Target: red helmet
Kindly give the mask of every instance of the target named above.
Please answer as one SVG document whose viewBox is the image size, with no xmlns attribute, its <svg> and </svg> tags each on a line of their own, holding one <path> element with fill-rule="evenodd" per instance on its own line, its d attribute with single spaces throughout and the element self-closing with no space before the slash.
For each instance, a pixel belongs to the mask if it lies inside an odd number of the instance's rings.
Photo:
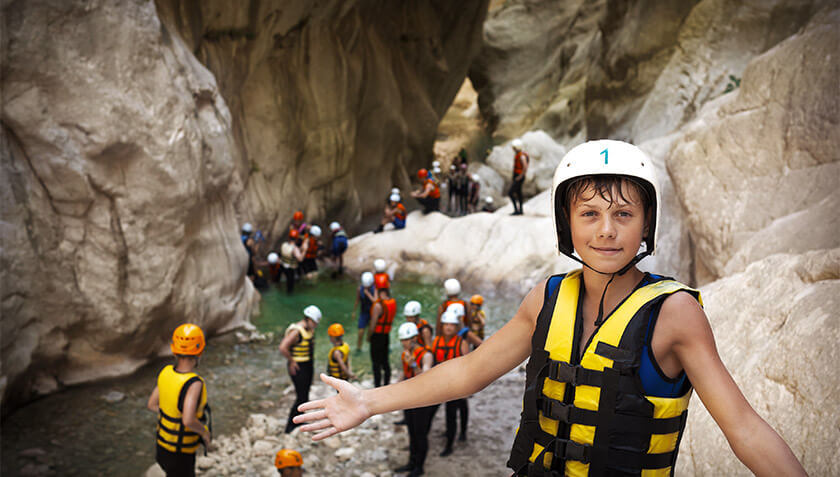
<svg viewBox="0 0 840 477">
<path fill-rule="evenodd" d="M 299 237 L 299 233 L 297 229 L 291 229 L 289 233 L 289 237 L 292 239 L 296 239 Z"/>
<path fill-rule="evenodd" d="M 428 171 L 424 168 L 421 169 L 417 171 L 419 172 L 417 174 L 419 179 L 423 179 L 427 177 L 428 175 Z"/>
<path fill-rule="evenodd" d="M 378 273 L 375 277 L 374 283 L 377 290 L 385 288 L 388 289 L 390 288 L 390 283 L 389 276 L 385 273 Z"/>
<path fill-rule="evenodd" d="M 303 212 L 301 211 L 295 211 L 293 215 L 293 220 L 296 221 L 302 221 L 304 218 Z"/>
</svg>

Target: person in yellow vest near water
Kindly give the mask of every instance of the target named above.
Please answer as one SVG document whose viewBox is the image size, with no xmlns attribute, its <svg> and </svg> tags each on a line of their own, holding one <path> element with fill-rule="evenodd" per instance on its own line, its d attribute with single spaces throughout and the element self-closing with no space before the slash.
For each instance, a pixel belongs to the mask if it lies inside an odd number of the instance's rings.
<svg viewBox="0 0 840 477">
<path fill-rule="evenodd" d="M 483 341 L 485 337 L 484 330 L 486 321 L 486 317 L 485 313 L 482 309 L 484 299 L 482 295 L 474 294 L 470 300 L 470 310 L 468 320 L 470 330 Z"/>
<path fill-rule="evenodd" d="M 205 347 L 205 338 L 201 328 L 193 324 L 183 324 L 174 331 L 170 347 L 176 358 L 176 366 L 168 365 L 159 373 L 156 386 L 150 395 L 147 405 L 148 409 L 158 414 L 156 441 L 156 460 L 167 476 L 194 476 L 196 455 L 200 443 L 204 444 L 206 450 L 211 448 L 212 442 L 210 419 L 210 412 L 205 381 L 194 371 L 198 366 L 200 356 Z"/>
<path fill-rule="evenodd" d="M 327 374 L 333 377 L 346 380 L 355 379 L 355 375 L 352 373 L 349 362 L 350 356 L 350 345 L 343 341 L 344 329 L 342 325 L 338 323 L 334 323 L 329 327 L 327 332 L 331 342 L 332 346 L 328 354 L 328 359 Z"/>
<path fill-rule="evenodd" d="M 282 449 L 276 453 L 274 463 L 279 475 L 282 477 L 302 477 L 302 472 L 303 460 L 300 453 L 291 449 Z"/>
<path fill-rule="evenodd" d="M 582 264 L 583 268 L 542 280 L 525 298 L 515 315 L 473 352 L 444 363 L 412 379 L 379 389 L 362 390 L 351 384 L 322 375 L 321 379 L 338 390 L 340 394 L 299 407 L 308 414 L 296 418 L 305 431 L 320 431 L 313 438 L 318 441 L 355 426 L 372 415 L 433 404 L 472 395 L 529 358 L 520 422 L 507 464 L 516 476 L 593 476 L 620 475 L 673 476 L 693 389 L 720 428 L 737 457 L 757 476 L 803 476 L 808 475 L 786 443 L 750 405 L 720 359 L 699 292 L 672 279 L 639 270 L 635 264 L 656 250 L 661 203 L 654 164 L 640 148 L 620 141 L 600 140 L 580 144 L 568 152 L 555 171 L 551 195 L 558 252 Z"/>
<path fill-rule="evenodd" d="M 371 309 L 371 317 L 368 330 L 368 339 L 370 343 L 370 350 L 375 387 L 390 384 L 391 370 L 389 360 L 389 336 L 397 309 L 397 305 L 395 299 L 391 297 L 389 287 L 385 285 L 384 277 L 377 276 L 374 283 L 377 289 L 377 298 Z"/>
<path fill-rule="evenodd" d="M 309 305 L 303 311 L 303 319 L 290 325 L 286 330 L 284 337 L 279 347 L 280 352 L 287 360 L 287 368 L 296 392 L 296 400 L 289 415 L 285 432 L 290 433 L 296 426 L 292 419 L 300 412 L 296 409 L 300 404 L 307 401 L 313 377 L 314 353 L 314 331 L 323 316 L 320 310 L 316 305 Z"/>
</svg>

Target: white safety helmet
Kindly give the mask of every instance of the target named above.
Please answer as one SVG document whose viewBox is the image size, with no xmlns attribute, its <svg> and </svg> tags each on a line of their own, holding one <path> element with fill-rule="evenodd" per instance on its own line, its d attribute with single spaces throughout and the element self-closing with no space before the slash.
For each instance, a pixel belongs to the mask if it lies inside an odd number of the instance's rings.
<svg viewBox="0 0 840 477">
<path fill-rule="evenodd" d="M 455 324 L 457 325 L 461 323 L 459 317 L 449 310 L 446 310 L 441 316 L 441 320 L 440 320 L 442 324 Z"/>
<path fill-rule="evenodd" d="M 453 171 L 457 170 L 457 166 L 455 164 L 451 164 L 453 165 L 450 165 L 450 170 Z"/>
<path fill-rule="evenodd" d="M 385 271 L 386 265 L 386 264 L 385 260 L 380 258 L 381 259 L 376 259 L 374 262 L 374 268 L 377 273 L 381 273 Z"/>
<path fill-rule="evenodd" d="M 439 168 L 440 166 L 440 162 L 436 160 L 432 162 L 432 168 Z"/>
<path fill-rule="evenodd" d="M 457 295 L 461 292 L 461 288 L 460 284 L 458 280 L 454 278 L 448 278 L 444 283 L 444 288 L 446 292 L 447 296 L 452 296 Z"/>
<path fill-rule="evenodd" d="M 401 340 L 410 339 L 418 335 L 418 330 L 416 324 L 410 322 L 401 324 L 398 330 L 398 339 Z"/>
<path fill-rule="evenodd" d="M 488 204 L 492 204 L 494 201 L 492 197 L 488 196 L 485 198 L 485 202 Z"/>
<path fill-rule="evenodd" d="M 253 232 L 253 227 L 251 223 L 245 223 L 242 227 L 242 231 L 249 234 Z"/>
<path fill-rule="evenodd" d="M 361 280 L 362 286 L 366 288 L 372 286 L 374 281 L 374 277 L 372 273 L 370 272 L 363 272 L 361 276 Z"/>
<path fill-rule="evenodd" d="M 479 182 L 480 178 L 481 177 L 477 174 L 472 174 L 472 176 L 471 177 L 474 182 Z"/>
<path fill-rule="evenodd" d="M 610 140 L 596 140 L 577 145 L 564 156 L 554 173 L 551 202 L 553 206 L 558 252 L 579 261 L 573 254 L 573 247 L 569 225 L 565 212 L 566 192 L 575 179 L 585 176 L 596 175 L 613 175 L 626 176 L 645 190 L 652 201 L 653 219 L 648 222 L 653 224 L 645 239 L 646 251 L 640 254 L 619 273 L 622 273 L 646 255 L 655 253 L 661 205 L 659 186 L 653 163 L 647 155 L 638 147 L 622 141 Z"/>
<path fill-rule="evenodd" d="M 400 200 L 400 195 L 397 193 L 392 193 L 389 198 L 390 201 L 395 202 L 399 202 Z"/>
<path fill-rule="evenodd" d="M 320 237 L 322 232 L 319 226 L 315 225 L 313 225 L 310 229 L 311 234 L 316 237 Z"/>
<path fill-rule="evenodd" d="M 419 316 L 422 308 L 420 302 L 413 300 L 405 304 L 403 315 L 406 316 Z"/>
<path fill-rule="evenodd" d="M 439 166 L 435 166 L 432 171 L 433 174 L 440 174 L 442 171 L 440 167 Z"/>
<path fill-rule="evenodd" d="M 521 150 L 522 149 L 524 145 L 521 139 L 517 138 L 511 142 L 512 149 L 513 148 L 517 150 Z"/>
<path fill-rule="evenodd" d="M 335 222 L 331 222 L 329 226 L 331 231 L 334 232 L 340 229 L 341 227 L 339 223 L 334 221 Z"/>
<path fill-rule="evenodd" d="M 390 192 L 392 195 L 395 194 L 399 195 L 400 193 L 400 189 L 396 187 L 393 187 Z"/>
<path fill-rule="evenodd" d="M 271 264 L 275 264 L 278 262 L 279 258 L 278 254 L 273 252 L 272 252 L 268 254 L 267 261 Z"/>
<path fill-rule="evenodd" d="M 322 316 L 321 310 L 317 306 L 313 305 L 308 305 L 303 311 L 304 316 L 313 320 L 317 324 L 321 320 Z"/>
<path fill-rule="evenodd" d="M 463 317 L 465 314 L 465 308 L 463 304 L 459 303 L 454 303 L 449 305 L 445 311 L 451 312 L 453 314 L 458 317 Z"/>
</svg>

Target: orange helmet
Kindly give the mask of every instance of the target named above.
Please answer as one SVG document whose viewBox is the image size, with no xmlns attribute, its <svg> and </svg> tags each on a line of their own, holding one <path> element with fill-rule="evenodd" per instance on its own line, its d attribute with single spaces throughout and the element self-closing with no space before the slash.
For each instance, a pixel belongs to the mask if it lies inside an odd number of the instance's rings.
<svg viewBox="0 0 840 477">
<path fill-rule="evenodd" d="M 374 283 L 377 290 L 385 288 L 388 289 L 390 288 L 390 281 L 388 275 L 385 273 L 378 273 L 375 277 Z"/>
<path fill-rule="evenodd" d="M 471 297 L 470 302 L 474 304 L 481 305 L 483 304 L 483 297 L 480 295 L 476 294 Z"/>
<path fill-rule="evenodd" d="M 303 212 L 301 211 L 295 211 L 293 215 L 293 220 L 296 221 L 302 221 L 304 218 Z"/>
<path fill-rule="evenodd" d="M 329 336 L 335 337 L 339 337 L 344 335 L 344 330 L 343 326 L 339 323 L 335 323 L 329 326 L 327 331 Z"/>
<path fill-rule="evenodd" d="M 419 179 L 423 179 L 427 177 L 428 175 L 428 171 L 424 168 L 421 169 L 417 171 L 419 172 L 417 174 Z"/>
<path fill-rule="evenodd" d="M 300 467 L 303 465 L 303 460 L 300 453 L 291 449 L 282 449 L 275 455 L 275 467 L 278 469 Z"/>
<path fill-rule="evenodd" d="M 291 229 L 289 233 L 289 237 L 292 239 L 297 239 L 299 236 L 299 231 L 296 229 Z"/>
<path fill-rule="evenodd" d="M 187 323 L 179 326 L 175 330 L 172 337 L 171 349 L 174 354 L 179 355 L 183 355 L 196 356 L 201 354 L 205 346 L 205 338 L 203 332 L 199 326 Z"/>
</svg>

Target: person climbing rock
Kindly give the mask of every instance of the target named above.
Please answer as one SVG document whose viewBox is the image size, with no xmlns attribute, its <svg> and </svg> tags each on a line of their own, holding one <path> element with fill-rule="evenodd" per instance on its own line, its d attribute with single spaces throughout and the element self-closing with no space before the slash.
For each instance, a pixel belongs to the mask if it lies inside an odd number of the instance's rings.
<svg viewBox="0 0 840 477">
<path fill-rule="evenodd" d="M 358 323 L 357 346 L 356 353 L 360 353 L 363 345 L 363 339 L 366 333 L 370 318 L 370 313 L 375 297 L 376 291 L 374 287 L 374 275 L 370 272 L 363 272 L 361 276 L 361 284 L 357 290 L 354 308 L 359 307 Z"/>
<path fill-rule="evenodd" d="M 292 230 L 289 234 L 288 239 L 281 245 L 280 250 L 281 269 L 286 279 L 286 288 L 287 294 L 291 295 L 293 292 L 300 262 L 304 260 L 306 249 L 306 244 L 301 247 L 302 243 L 297 230 Z"/>
<path fill-rule="evenodd" d="M 465 355 L 469 352 L 469 345 L 457 333 L 462 324 L 461 319 L 448 309 L 441 317 L 442 334 L 435 337 L 432 346 L 432 351 L 436 365 L 455 358 Z M 445 406 L 446 416 L 446 446 L 440 455 L 444 457 L 452 454 L 456 434 L 457 414 L 461 415 L 461 440 L 466 440 L 466 434 L 468 419 L 468 410 L 466 397 L 447 401 Z"/>
<path fill-rule="evenodd" d="M 440 335 L 442 331 L 441 316 L 448 307 L 454 303 L 458 303 L 462 305 L 465 316 L 468 311 L 468 306 L 466 302 L 458 297 L 461 292 L 461 286 L 459 281 L 454 278 L 449 278 L 444 283 L 444 289 L 447 297 L 442 304 L 438 307 L 436 319 L 435 332 L 436 335 Z M 466 320 L 462 324 L 467 325 Z"/>
<path fill-rule="evenodd" d="M 296 394 L 296 399 L 288 418 L 285 433 L 290 433 L 298 425 L 293 422 L 293 418 L 299 414 L 298 406 L 308 400 L 309 393 L 313 378 L 314 350 L 314 331 L 322 317 L 321 309 L 314 305 L 310 305 L 303 309 L 303 318 L 299 321 L 289 325 L 279 346 L 279 351 L 287 360 L 287 368 L 289 375 L 292 380 Z"/>
<path fill-rule="evenodd" d="M 406 222 L 406 209 L 401 202 L 400 195 L 397 193 L 392 193 L 389 199 L 389 203 L 385 206 L 383 217 L 379 226 L 374 231 L 375 234 L 383 231 L 386 224 L 391 223 L 397 230 L 405 228 Z"/>
<path fill-rule="evenodd" d="M 331 324 L 327 331 L 332 347 L 329 351 L 328 356 L 327 374 L 333 377 L 346 380 L 355 379 L 355 375 L 352 372 L 350 366 L 350 351 L 349 344 L 345 343 L 343 339 L 344 335 L 344 329 L 342 325 L 338 323 Z"/>
<path fill-rule="evenodd" d="M 412 300 L 405 304 L 403 315 L 408 322 L 414 323 L 418 330 L 417 342 L 422 346 L 429 348 L 431 347 L 433 336 L 433 331 L 431 326 L 427 320 L 420 318 L 422 307 L 418 301 Z"/>
<path fill-rule="evenodd" d="M 321 231 L 320 227 L 316 225 L 312 225 L 309 229 L 309 232 L 305 239 L 307 243 L 305 250 L 304 259 L 301 263 L 301 268 L 303 273 L 307 279 L 312 279 L 316 277 L 318 270 L 317 259 L 319 255 L 319 248 L 320 244 L 319 239 L 321 235 Z"/>
<path fill-rule="evenodd" d="M 281 477 L 301 477 L 302 475 L 303 460 L 301 454 L 295 450 L 283 448 L 276 453 L 274 463 L 276 469 Z"/>
<path fill-rule="evenodd" d="M 438 211 L 440 206 L 440 190 L 438 184 L 430 178 L 426 169 L 420 169 L 417 174 L 420 181 L 422 181 L 422 188 L 411 193 L 423 207 L 423 215 L 433 211 Z"/>
<path fill-rule="evenodd" d="M 391 297 L 390 291 L 381 276 L 375 278 L 375 285 L 377 289 L 377 298 L 371 309 L 371 318 L 368 329 L 368 335 L 375 387 L 390 384 L 391 370 L 389 360 L 389 336 L 397 309 L 397 304 L 395 299 Z"/>
<path fill-rule="evenodd" d="M 509 196 L 512 202 L 514 209 L 513 215 L 523 215 L 523 198 L 522 187 L 524 183 L 530 159 L 527 153 L 523 151 L 523 142 L 518 138 L 513 140 L 511 144 L 514 151 L 514 162 L 512 182 L 509 192 Z"/>
<path fill-rule="evenodd" d="M 482 340 L 485 338 L 484 329 L 486 322 L 486 315 L 482 308 L 484 299 L 482 295 L 476 294 L 470 298 L 470 310 L 468 318 L 469 328 L 472 332 Z"/>
<path fill-rule="evenodd" d="M 364 390 L 345 382 L 321 377 L 340 394 L 301 406 L 303 431 L 319 431 L 313 439 L 320 440 L 357 425 L 372 415 L 435 404 L 473 394 L 528 359 L 520 423 L 507 464 L 516 475 L 673 475 L 691 395 L 694 389 L 738 457 L 756 476 L 806 476 L 806 472 L 783 439 L 752 408 L 721 361 L 699 292 L 673 279 L 639 270 L 635 264 L 656 251 L 661 212 L 660 190 L 653 162 L 639 147 L 620 141 L 598 140 L 580 144 L 566 154 L 555 171 L 551 192 L 557 251 L 582 264 L 580 269 L 546 278 L 528 293 L 514 316 L 475 351 L 435 367 L 418 377 L 380 389 Z"/>
<path fill-rule="evenodd" d="M 409 472 L 409 477 L 413 477 L 423 475 L 425 462 L 428 451 L 428 435 L 438 404 L 424 407 L 405 410 L 405 418 L 409 435 L 409 462 L 405 465 L 394 469 L 395 472 Z M 398 336 L 403 349 L 401 356 L 403 371 L 403 380 L 408 380 L 430 369 L 433 365 L 433 354 L 425 347 L 419 344 L 417 340 L 419 336 L 417 327 L 413 322 L 402 323 L 398 330 Z"/>
<path fill-rule="evenodd" d="M 343 256 L 347 249 L 348 245 L 348 238 L 346 233 L 338 222 L 332 222 L 330 225 L 330 230 L 332 234 L 332 240 L 330 252 L 336 268 L 332 276 L 335 278 L 343 274 Z"/>
<path fill-rule="evenodd" d="M 177 327 L 173 333 L 170 348 L 176 360 L 176 365 L 166 365 L 158 374 L 157 383 L 147 402 L 147 408 L 158 415 L 156 439 L 156 461 L 168 476 L 195 476 L 196 452 L 200 443 L 205 446 L 205 452 L 212 449 L 212 425 L 210 421 L 210 409 L 205 381 L 195 371 L 199 364 L 200 357 L 205 347 L 205 338 L 200 326 L 187 323 Z"/>
</svg>

